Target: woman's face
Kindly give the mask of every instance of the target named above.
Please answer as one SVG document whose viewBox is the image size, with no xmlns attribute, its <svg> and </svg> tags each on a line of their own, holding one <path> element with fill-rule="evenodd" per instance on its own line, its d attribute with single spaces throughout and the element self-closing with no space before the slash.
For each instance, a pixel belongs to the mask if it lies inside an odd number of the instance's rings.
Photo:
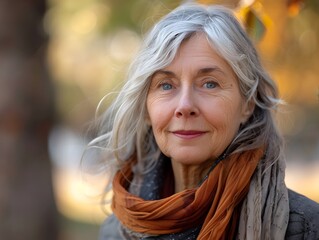
<svg viewBox="0 0 319 240">
<path fill-rule="evenodd" d="M 147 99 L 147 103 L 148 119 L 151 125 L 157 143 L 162 152 L 173 160 L 186 165 L 195 165 L 214 160 L 220 155 L 231 142 L 235 136 L 241 123 L 245 122 L 248 118 L 252 110 L 245 102 L 240 93 L 236 76 L 231 68 L 224 59 L 219 56 L 210 46 L 204 34 L 196 34 L 182 44 L 172 63 L 165 68 L 158 71 L 153 75 Z"/>
</svg>

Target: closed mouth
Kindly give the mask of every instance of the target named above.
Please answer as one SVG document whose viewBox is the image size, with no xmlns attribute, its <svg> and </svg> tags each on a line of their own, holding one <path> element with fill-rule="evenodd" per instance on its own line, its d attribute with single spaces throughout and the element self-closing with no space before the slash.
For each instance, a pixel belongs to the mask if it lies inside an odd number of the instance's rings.
<svg viewBox="0 0 319 240">
<path fill-rule="evenodd" d="M 206 133 L 205 131 L 191 130 L 177 130 L 179 131 L 174 131 L 172 132 L 175 136 L 186 139 L 190 139 L 195 138 L 201 136 Z"/>
</svg>

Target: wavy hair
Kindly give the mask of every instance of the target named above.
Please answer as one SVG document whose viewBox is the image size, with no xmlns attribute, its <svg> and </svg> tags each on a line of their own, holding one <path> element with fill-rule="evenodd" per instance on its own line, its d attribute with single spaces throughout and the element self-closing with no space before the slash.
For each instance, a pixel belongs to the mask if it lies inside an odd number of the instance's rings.
<svg viewBox="0 0 319 240">
<path fill-rule="evenodd" d="M 109 168 L 110 174 L 114 174 L 121 164 L 135 154 L 137 155 L 138 163 L 145 170 L 149 169 L 155 162 L 160 152 L 150 127 L 146 121 L 147 112 L 146 105 L 146 100 L 152 75 L 157 71 L 164 68 L 171 63 L 182 42 L 197 33 L 204 33 L 211 45 L 218 54 L 227 61 L 237 76 L 241 93 L 246 101 L 252 101 L 255 105 L 253 113 L 247 122 L 241 126 L 237 135 L 228 148 L 229 154 L 236 152 L 265 146 L 267 150 L 264 160 L 267 164 L 271 164 L 280 159 L 282 150 L 282 142 L 281 137 L 277 130 L 272 112 L 280 102 L 275 83 L 262 66 L 255 48 L 252 42 L 239 22 L 234 16 L 231 10 L 221 6 L 205 6 L 197 4 L 185 4 L 177 8 L 165 16 L 150 30 L 145 39 L 138 54 L 131 64 L 126 81 L 109 108 L 104 112 L 99 121 L 100 131 L 98 136 L 88 145 L 92 147 L 96 146 L 103 149 L 107 154 L 104 162 Z"/>
</svg>

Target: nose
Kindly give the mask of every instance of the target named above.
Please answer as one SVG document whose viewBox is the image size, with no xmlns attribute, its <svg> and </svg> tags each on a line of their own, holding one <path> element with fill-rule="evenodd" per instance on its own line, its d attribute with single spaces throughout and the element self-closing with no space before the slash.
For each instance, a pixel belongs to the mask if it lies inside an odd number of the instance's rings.
<svg viewBox="0 0 319 240">
<path fill-rule="evenodd" d="M 182 91 L 181 91 L 180 95 L 177 101 L 178 101 L 177 108 L 176 106 L 175 112 L 175 116 L 179 118 L 184 117 L 194 117 L 198 116 L 199 112 L 199 110 L 197 106 L 194 94 L 191 90 L 192 89 L 187 89 Z"/>
</svg>

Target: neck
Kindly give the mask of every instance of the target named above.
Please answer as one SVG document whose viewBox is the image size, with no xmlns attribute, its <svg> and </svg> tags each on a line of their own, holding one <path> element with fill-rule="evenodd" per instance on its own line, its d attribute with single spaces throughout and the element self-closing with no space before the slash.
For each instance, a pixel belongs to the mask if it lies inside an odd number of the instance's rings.
<svg viewBox="0 0 319 240">
<path fill-rule="evenodd" d="M 172 167 L 174 175 L 175 185 L 175 193 L 182 191 L 186 189 L 196 188 L 198 185 L 206 175 L 208 172 L 209 167 L 210 169 L 211 162 L 209 161 L 206 163 L 199 165 L 185 165 L 172 160 Z"/>
</svg>

